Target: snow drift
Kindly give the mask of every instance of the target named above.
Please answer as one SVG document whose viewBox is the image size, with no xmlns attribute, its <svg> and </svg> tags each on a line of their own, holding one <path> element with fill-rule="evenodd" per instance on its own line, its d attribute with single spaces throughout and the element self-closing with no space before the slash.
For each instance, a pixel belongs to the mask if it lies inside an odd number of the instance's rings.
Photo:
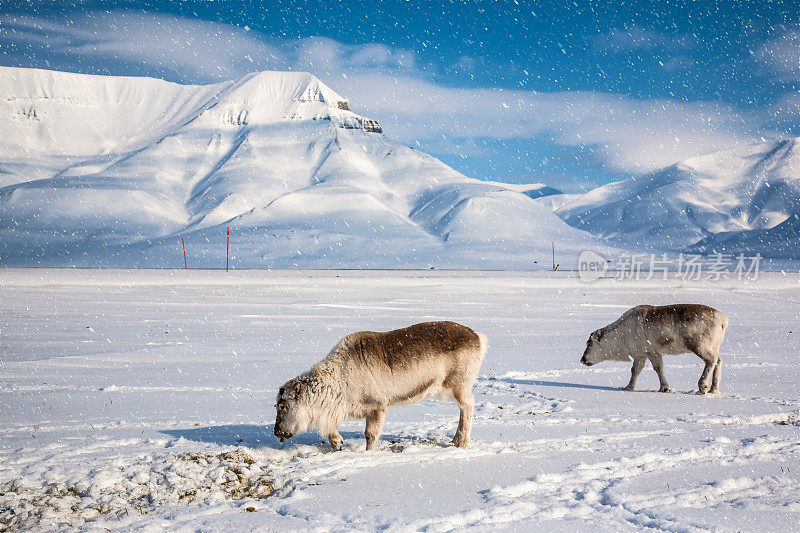
<svg viewBox="0 0 800 533">
<path fill-rule="evenodd" d="M 181 237 L 185 240 L 191 266 L 224 266 L 226 226 L 231 226 L 233 263 L 239 267 L 431 267 L 528 268 L 549 258 L 551 241 L 556 241 L 566 263 L 574 260 L 574 252 L 599 243 L 589 234 L 570 227 L 533 198 L 559 192 L 540 185 L 515 186 L 469 179 L 428 155 L 386 139 L 378 122 L 351 112 L 349 102 L 309 73 L 258 72 L 234 81 L 204 86 L 185 86 L 154 79 L 83 75 L 40 70 L 2 67 L 0 71 L 0 264 L 9 265 L 182 267 Z"/>
</svg>

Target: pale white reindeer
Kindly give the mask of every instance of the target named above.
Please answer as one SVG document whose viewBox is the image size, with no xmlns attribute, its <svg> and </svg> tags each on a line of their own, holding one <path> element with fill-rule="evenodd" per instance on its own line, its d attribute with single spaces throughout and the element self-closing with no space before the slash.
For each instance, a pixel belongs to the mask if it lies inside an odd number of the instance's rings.
<svg viewBox="0 0 800 533">
<path fill-rule="evenodd" d="M 326 358 L 316 364 L 307 372 L 285 383 L 278 392 L 274 433 L 282 442 L 296 434 L 315 429 L 328 438 L 333 449 L 340 450 L 344 441 L 337 429 L 347 418 L 366 419 L 365 437 L 367 450 L 373 450 L 383 427 L 387 406 L 415 403 L 432 396 L 453 398 L 460 407 L 460 418 L 453 441 L 456 446 L 464 448 L 469 445 L 474 406 L 473 387 L 487 347 L 487 337 L 463 325 L 445 321 L 423 323 L 387 332 L 362 331 L 348 335 L 338 342 Z"/>
<path fill-rule="evenodd" d="M 700 393 L 718 393 L 722 366 L 719 352 L 729 321 L 727 314 L 707 306 L 698 304 L 677 304 L 662 306 L 641 305 L 628 310 L 616 321 L 593 332 L 588 339 L 581 363 L 588 366 L 604 361 L 633 361 L 630 380 L 624 390 L 634 390 L 638 376 L 649 359 L 661 382 L 659 392 L 669 392 L 670 388 L 663 372 L 663 355 L 674 355 L 692 352 L 701 358 L 705 364 L 698 386 Z M 713 376 L 709 389 L 709 375 Z"/>
</svg>

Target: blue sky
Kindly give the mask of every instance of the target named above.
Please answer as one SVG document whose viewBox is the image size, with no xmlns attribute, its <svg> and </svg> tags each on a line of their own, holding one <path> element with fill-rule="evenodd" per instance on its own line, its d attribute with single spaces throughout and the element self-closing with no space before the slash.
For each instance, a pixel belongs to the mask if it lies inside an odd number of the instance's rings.
<svg viewBox="0 0 800 533">
<path fill-rule="evenodd" d="M 347 98 L 355 111 L 380 119 L 388 136 L 426 151 L 472 177 L 517 182 L 540 181 L 568 190 L 579 190 L 664 166 L 695 155 L 800 133 L 800 10 L 795 2 L 499 2 L 209 1 L 119 1 L 89 0 L 73 4 L 34 0 L 0 4 L 0 64 L 108 74 L 148 75 L 185 83 L 204 83 L 233 78 L 253 70 L 276 69 L 309 70 Z"/>
</svg>

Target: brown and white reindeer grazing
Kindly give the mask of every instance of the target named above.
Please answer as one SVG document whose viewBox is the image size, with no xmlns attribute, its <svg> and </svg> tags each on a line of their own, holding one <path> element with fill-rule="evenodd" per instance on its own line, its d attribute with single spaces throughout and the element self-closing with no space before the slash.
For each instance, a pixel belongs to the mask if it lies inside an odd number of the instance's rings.
<svg viewBox="0 0 800 533">
<path fill-rule="evenodd" d="M 620 361 L 633 361 L 630 380 L 624 390 L 634 390 L 638 376 L 649 359 L 658 376 L 660 383 L 660 392 L 669 392 L 670 388 L 663 373 L 663 355 L 673 355 L 693 352 L 706 363 L 697 386 L 700 392 L 718 393 L 721 373 L 721 360 L 719 352 L 729 321 L 727 314 L 707 306 L 698 304 L 677 304 L 662 306 L 641 305 L 628 310 L 615 322 L 593 332 L 587 342 L 581 363 L 588 366 L 607 360 Z M 713 377 L 710 389 L 708 382 L 710 373 Z"/>
<path fill-rule="evenodd" d="M 422 323 L 387 332 L 362 331 L 348 335 L 338 342 L 326 358 L 316 364 L 307 372 L 285 383 L 279 390 L 276 407 L 277 411 L 274 433 L 282 442 L 296 434 L 315 429 L 328 438 L 333 449 L 340 450 L 344 441 L 337 429 L 347 418 L 366 419 L 365 437 L 367 450 L 374 449 L 384 423 L 387 406 L 415 403 L 429 397 L 451 397 L 459 404 L 460 416 L 453 443 L 463 448 L 469 445 L 474 406 L 473 387 L 488 345 L 486 337 L 465 326 L 447 321 Z"/>
</svg>

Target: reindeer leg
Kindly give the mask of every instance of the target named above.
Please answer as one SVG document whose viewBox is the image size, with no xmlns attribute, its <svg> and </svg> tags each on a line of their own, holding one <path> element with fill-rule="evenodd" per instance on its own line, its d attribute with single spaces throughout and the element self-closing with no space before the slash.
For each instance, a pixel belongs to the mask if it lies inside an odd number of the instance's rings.
<svg viewBox="0 0 800 533">
<path fill-rule="evenodd" d="M 717 356 L 717 357 L 713 372 L 713 376 L 711 388 L 709 389 L 709 393 L 715 394 L 719 394 L 719 386 L 721 375 L 721 357 Z"/>
<path fill-rule="evenodd" d="M 328 435 L 328 439 L 331 445 L 333 451 L 341 451 L 343 443 L 343 437 L 339 434 L 338 430 L 336 430 Z"/>
<path fill-rule="evenodd" d="M 629 383 L 622 389 L 627 391 L 631 391 L 635 390 L 636 382 L 639 375 L 644 367 L 646 362 L 646 358 L 634 358 L 631 370 L 631 377 Z"/>
<path fill-rule="evenodd" d="M 384 406 L 373 411 L 366 416 L 366 426 L 365 430 L 366 448 L 368 450 L 374 450 L 376 447 L 376 441 L 379 437 L 385 420 L 385 415 L 386 409 Z"/>
<path fill-rule="evenodd" d="M 472 421 L 474 409 L 474 397 L 471 388 L 467 389 L 463 388 L 453 389 L 453 396 L 460 408 L 460 412 L 459 423 L 453 441 L 456 447 L 465 448 L 469 447 Z"/>
<path fill-rule="evenodd" d="M 719 358 L 718 355 L 706 350 L 698 350 L 694 352 L 704 361 L 705 365 L 698 383 L 698 389 L 701 394 L 705 394 L 709 389 L 709 375 L 714 368 Z"/>
<path fill-rule="evenodd" d="M 663 357 L 657 353 L 653 353 L 648 356 L 654 369 L 658 376 L 660 384 L 659 392 L 670 392 L 670 388 L 664 374 L 663 369 Z"/>
</svg>

